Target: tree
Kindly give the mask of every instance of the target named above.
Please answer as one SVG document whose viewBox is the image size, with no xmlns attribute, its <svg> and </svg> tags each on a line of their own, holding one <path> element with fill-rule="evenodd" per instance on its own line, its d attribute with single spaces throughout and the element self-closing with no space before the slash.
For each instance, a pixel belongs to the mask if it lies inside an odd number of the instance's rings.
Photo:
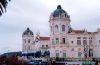
<svg viewBox="0 0 100 65">
<path fill-rule="evenodd" d="M 14 56 L 10 57 L 6 58 L 8 57 L 2 56 L 4 57 L 0 57 L 0 65 L 27 65 L 27 62 L 23 60 L 19 60 L 18 58 Z"/>
<path fill-rule="evenodd" d="M 50 52 L 49 51 L 45 51 L 44 54 L 45 57 L 50 57 Z"/>
<path fill-rule="evenodd" d="M 8 4 L 9 1 L 12 1 L 10 0 L 0 0 L 0 15 L 1 17 L 3 13 L 6 12 L 6 8 Z"/>
<path fill-rule="evenodd" d="M 37 51 L 35 54 L 35 56 L 36 58 L 40 58 L 42 55 L 41 51 Z"/>
</svg>

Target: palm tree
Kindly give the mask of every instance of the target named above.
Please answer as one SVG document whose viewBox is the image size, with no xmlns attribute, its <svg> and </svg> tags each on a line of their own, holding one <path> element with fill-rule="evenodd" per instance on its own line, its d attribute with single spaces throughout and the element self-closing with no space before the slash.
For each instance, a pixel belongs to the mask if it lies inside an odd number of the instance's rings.
<svg viewBox="0 0 100 65">
<path fill-rule="evenodd" d="M 6 12 L 6 8 L 9 1 L 12 1 L 10 0 L 0 0 L 0 15 L 1 17 L 3 13 Z"/>
</svg>

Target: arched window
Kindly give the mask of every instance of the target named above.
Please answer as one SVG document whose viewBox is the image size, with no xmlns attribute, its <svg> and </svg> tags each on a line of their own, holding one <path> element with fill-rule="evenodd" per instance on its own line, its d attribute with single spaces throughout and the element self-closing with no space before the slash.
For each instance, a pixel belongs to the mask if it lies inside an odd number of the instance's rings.
<svg viewBox="0 0 100 65">
<path fill-rule="evenodd" d="M 65 31 L 65 25 L 62 25 L 62 31 Z"/>
<path fill-rule="evenodd" d="M 24 39 L 24 43 L 26 43 L 26 39 Z"/>
<path fill-rule="evenodd" d="M 59 44 L 59 38 L 56 38 L 55 42 L 56 40 L 56 44 Z"/>
<path fill-rule="evenodd" d="M 65 38 L 62 38 L 62 43 L 65 44 Z"/>
<path fill-rule="evenodd" d="M 28 39 L 28 43 L 30 43 L 30 39 Z"/>
<path fill-rule="evenodd" d="M 58 32 L 58 25 L 55 25 L 55 32 Z"/>
</svg>

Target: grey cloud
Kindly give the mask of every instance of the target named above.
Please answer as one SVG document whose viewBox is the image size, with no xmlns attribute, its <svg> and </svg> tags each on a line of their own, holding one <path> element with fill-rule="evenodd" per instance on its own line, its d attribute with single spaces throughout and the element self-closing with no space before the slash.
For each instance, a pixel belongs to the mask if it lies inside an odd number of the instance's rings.
<svg viewBox="0 0 100 65">
<path fill-rule="evenodd" d="M 7 52 L 6 48 L 5 50 L 4 48 L 5 48 L 9 47 L 10 51 L 16 51 L 21 50 L 21 45 L 22 41 L 21 36 L 24 30 L 28 27 L 30 27 L 30 28 L 34 33 L 35 35 L 39 30 L 42 36 L 46 36 L 48 35 L 49 37 L 49 24 L 48 19 L 49 21 L 49 16 L 51 13 L 52 12 L 56 9 L 58 2 L 55 2 L 59 0 L 12 0 L 9 4 L 8 9 L 7 7 L 7 11 L 0 19 L 0 38 L 2 43 L 0 43 L 1 47 L 0 45 L 0 48 L 3 53 L 5 51 Z M 63 1 L 61 0 L 59 4 L 61 4 L 63 9 L 67 11 L 67 12 L 71 17 L 71 26 L 75 29 L 83 29 L 85 28 L 90 31 L 96 31 L 96 28 L 99 27 L 100 23 L 99 20 L 100 22 L 100 11 L 99 13 L 100 8 L 100 4 L 99 0 L 92 0 L 94 1 L 88 0 L 63 0 Z M 2 50 L 3 48 L 4 50 L 3 52 Z M 47 2 L 48 1 L 50 2 Z M 7 45 L 8 44 L 10 45 Z"/>
</svg>

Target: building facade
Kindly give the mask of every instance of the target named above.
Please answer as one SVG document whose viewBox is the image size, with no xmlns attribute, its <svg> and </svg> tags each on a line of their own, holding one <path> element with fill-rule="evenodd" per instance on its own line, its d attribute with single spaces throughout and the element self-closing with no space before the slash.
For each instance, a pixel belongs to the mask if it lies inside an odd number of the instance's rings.
<svg viewBox="0 0 100 65">
<path fill-rule="evenodd" d="M 89 32 L 86 30 L 75 30 L 71 27 L 70 22 L 71 22 L 70 17 L 66 11 L 62 9 L 61 5 L 58 5 L 56 10 L 55 11 L 51 13 L 49 20 L 50 34 L 50 36 L 46 37 L 40 37 L 42 36 L 38 33 L 34 36 L 33 32 L 28 28 L 23 32 L 22 37 L 23 45 L 22 49 L 23 53 L 30 53 L 38 51 L 41 51 L 43 53 L 46 51 L 50 51 L 50 57 L 54 57 L 69 58 L 92 58 L 92 57 L 96 58 L 100 57 L 100 29 L 98 28 L 96 32 Z"/>
</svg>

